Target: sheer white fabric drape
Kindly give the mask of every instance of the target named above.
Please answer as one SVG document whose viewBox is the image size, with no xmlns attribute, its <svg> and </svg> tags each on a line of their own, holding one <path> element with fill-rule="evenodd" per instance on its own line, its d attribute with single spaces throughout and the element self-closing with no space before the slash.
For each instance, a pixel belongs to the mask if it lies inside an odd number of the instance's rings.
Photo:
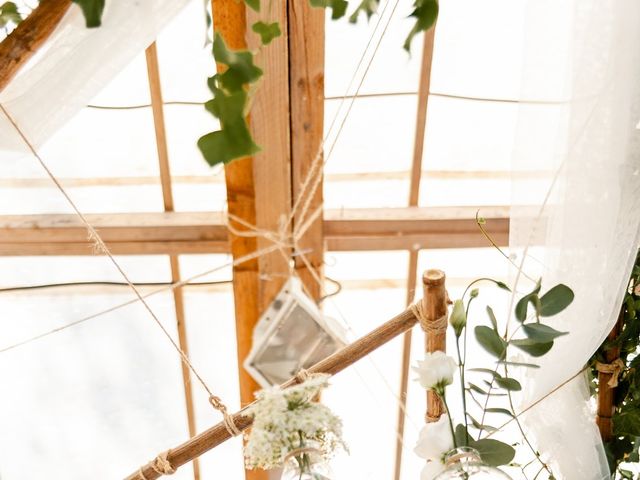
<svg viewBox="0 0 640 480">
<path fill-rule="evenodd" d="M 576 293 L 574 305 L 547 323 L 571 334 L 557 339 L 555 348 L 542 359 L 534 359 L 542 368 L 528 371 L 523 391 L 522 407 L 544 396 L 583 367 L 615 323 L 638 244 L 640 215 L 640 46 L 640 3 L 634 0 L 530 0 L 525 11 L 525 52 L 523 60 L 522 93 L 513 158 L 511 233 L 510 243 L 513 260 L 528 276 L 543 278 L 543 291 L 560 282 L 569 285 Z M 609 478 L 604 452 L 595 423 L 586 377 L 582 375 L 543 401 L 524 418 L 525 427 L 559 478 L 570 480 Z M 518 293 L 528 292 L 534 283 L 515 271 Z"/>
<path fill-rule="evenodd" d="M 118 73 L 137 55 L 152 42 L 165 25 L 187 4 L 190 0 L 119 0 L 106 2 L 101 28 L 86 29 L 84 18 L 78 6 L 73 4 L 67 13 L 45 44 L 0 94 L 0 101 L 34 144 L 40 146 L 81 109 Z M 26 151 L 24 144 L 4 116 L 0 114 L 0 150 Z"/>
</svg>

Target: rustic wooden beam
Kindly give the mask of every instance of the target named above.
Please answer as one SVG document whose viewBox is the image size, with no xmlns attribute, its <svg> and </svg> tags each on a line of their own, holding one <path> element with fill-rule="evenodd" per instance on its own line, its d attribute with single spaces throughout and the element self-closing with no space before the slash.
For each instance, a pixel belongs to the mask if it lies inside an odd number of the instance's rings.
<svg viewBox="0 0 640 480">
<path fill-rule="evenodd" d="M 435 27 L 424 33 L 419 84 L 414 146 L 410 182 L 410 188 L 408 206 L 415 206 L 419 205 L 419 199 L 424 151 L 424 143 L 430 87 L 431 72 L 435 35 Z M 401 480 L 406 402 L 409 374 L 409 368 L 411 353 L 412 332 L 410 329 L 403 338 L 399 400 L 396 449 L 395 453 L 394 480 Z M 406 301 L 408 305 L 413 302 L 415 295 L 419 249 L 411 248 L 409 252 Z"/>
<path fill-rule="evenodd" d="M 292 193 L 294 204 L 301 201 L 301 188 L 312 168 L 311 175 L 322 175 L 322 159 L 321 148 L 323 137 L 324 115 L 324 83 L 325 15 L 323 9 L 314 8 L 306 1 L 301 2 L 289 1 L 288 6 L 289 83 L 291 112 L 290 121 Z M 322 285 L 316 280 L 323 279 L 324 245 L 322 217 L 320 216 L 310 226 L 298 242 L 299 250 L 307 252 L 305 258 L 295 257 L 295 267 L 307 293 L 317 301 L 322 295 Z M 310 200 L 309 212 L 313 212 L 323 204 L 322 180 Z M 294 227 L 305 222 L 298 211 L 293 220 Z"/>
<path fill-rule="evenodd" d="M 145 51 L 155 133 L 159 168 L 164 208 L 164 212 L 174 212 L 174 205 L 170 167 L 169 160 L 161 83 L 156 43 L 154 42 Z M 178 335 L 178 345 L 188 358 L 189 350 L 185 313 L 183 288 L 174 288 L 172 292 L 176 317 L 176 323 Z M 187 417 L 187 426 L 190 438 L 196 435 L 195 409 L 192 388 L 191 373 L 185 362 L 180 361 Z M 179 258 L 177 254 L 171 254 L 169 258 L 172 284 L 181 281 Z M 193 459 L 193 472 L 194 480 L 200 480 L 200 467 L 198 459 Z"/>
<path fill-rule="evenodd" d="M 256 63 L 265 71 L 253 96 L 251 110 L 251 130 L 256 143 L 262 148 L 253 158 L 256 220 L 255 225 L 261 229 L 285 234 L 290 231 L 290 224 L 286 230 L 281 231 L 281 224 L 291 211 L 291 169 L 290 122 L 288 30 L 287 0 L 271 0 L 269 8 L 262 8 L 260 13 L 248 8 L 246 13 L 248 26 L 258 22 L 279 22 L 283 34 L 261 49 L 260 37 L 254 33 L 247 35 L 247 42 L 250 49 L 257 51 Z M 290 273 L 290 250 L 284 249 L 261 256 L 258 260 L 259 270 L 259 290 L 258 303 L 260 312 L 266 311 L 286 281 Z M 262 249 L 272 245 L 271 241 L 259 236 L 257 240 L 258 248 Z"/>
<path fill-rule="evenodd" d="M 254 400 L 254 392 L 261 388 L 243 367 L 244 360 L 251 350 L 253 330 L 259 318 L 259 266 L 257 258 L 233 267 L 233 282 L 237 353 L 240 399 L 243 406 Z M 225 177 L 227 193 L 227 207 L 229 213 L 249 225 L 256 225 L 255 181 L 254 176 L 254 160 L 249 156 L 225 165 Z M 245 2 L 234 0 L 212 0 L 213 23 L 216 33 L 220 34 L 230 49 L 237 50 L 247 50 L 247 36 Z M 238 236 L 229 234 L 230 249 L 234 259 L 241 258 L 254 253 L 258 248 L 257 238 L 248 236 Z M 268 480 L 267 472 L 247 470 L 245 474 L 247 480 Z M 247 229 L 236 221 L 230 221 L 235 232 Z M 224 66 L 217 64 L 218 73 L 224 70 Z"/>
<path fill-rule="evenodd" d="M 0 44 L 0 92 L 4 89 L 27 61 L 31 58 L 51 35 L 71 5 L 71 0 L 48 0 L 41 1 L 31 14 L 16 27 Z"/>
<path fill-rule="evenodd" d="M 325 210 L 323 228 L 329 251 L 405 250 L 417 245 L 421 248 L 461 248 L 490 246 L 475 223 L 476 209 L 468 207 L 416 207 L 412 208 L 336 210 Z M 99 232 L 109 247 L 115 254 L 164 254 L 229 253 L 238 239 L 256 241 L 252 238 L 232 238 L 231 249 L 223 212 L 150 212 L 143 213 L 90 214 L 86 217 Z M 91 255 L 93 247 L 87 237 L 86 230 L 76 216 L 69 214 L 44 214 L 40 215 L 0 215 L 0 256 L 15 255 Z M 508 245 L 509 223 L 509 207 L 486 207 L 482 213 L 487 222 L 485 228 L 500 246 Z M 244 263 L 238 272 L 251 272 Z"/>
<path fill-rule="evenodd" d="M 399 335 L 410 329 L 418 322 L 412 311 L 405 311 L 356 341 L 308 369 L 308 373 L 325 373 L 333 375 L 345 369 Z M 175 470 L 179 467 L 210 450 L 232 437 L 225 426 L 224 421 L 167 452 L 166 459 Z M 143 478 L 150 480 L 155 480 L 161 476 L 154 467 L 153 461 L 127 476 L 125 480 L 139 480 Z M 244 431 L 252 425 L 252 418 L 245 416 L 247 406 L 233 415 L 234 422 L 238 429 Z M 282 389 L 298 383 L 298 379 L 294 377 L 284 384 Z"/>
</svg>

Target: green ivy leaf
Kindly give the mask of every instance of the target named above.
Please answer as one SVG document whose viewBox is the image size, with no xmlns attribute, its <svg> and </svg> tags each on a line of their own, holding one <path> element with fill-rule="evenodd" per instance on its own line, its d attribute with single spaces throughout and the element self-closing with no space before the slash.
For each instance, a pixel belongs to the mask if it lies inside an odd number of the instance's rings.
<svg viewBox="0 0 640 480">
<path fill-rule="evenodd" d="M 526 335 L 530 338 L 536 340 L 540 342 L 548 342 L 553 340 L 561 336 L 568 334 L 570 332 L 561 332 L 541 323 L 532 323 L 528 324 L 524 324 L 522 327 Z"/>
<path fill-rule="evenodd" d="M 627 408 L 622 412 L 614 415 L 613 420 L 614 434 L 620 436 L 625 435 L 640 436 L 640 407 L 636 406 L 635 408 Z"/>
<path fill-rule="evenodd" d="M 512 378 L 502 377 L 496 377 L 495 382 L 502 388 L 509 391 L 521 391 L 522 387 L 518 381 Z"/>
<path fill-rule="evenodd" d="M 332 8 L 332 19 L 336 20 L 344 16 L 346 12 L 349 3 L 345 0 L 310 0 L 310 5 L 313 7 L 328 8 Z"/>
<path fill-rule="evenodd" d="M 258 12 L 260 11 L 260 0 L 244 0 L 246 5 L 248 6 L 255 11 Z"/>
<path fill-rule="evenodd" d="M 410 52 L 411 44 L 413 39 L 418 33 L 429 30 L 434 25 L 438 15 L 439 9 L 438 0 L 414 0 L 414 9 L 410 16 L 416 19 L 415 23 L 404 43 L 404 49 Z"/>
<path fill-rule="evenodd" d="M 540 311 L 540 316 L 547 317 L 555 315 L 561 312 L 571 304 L 574 298 L 574 292 L 567 286 L 563 284 L 558 284 L 545 293 L 540 299 L 541 306 Z"/>
<path fill-rule="evenodd" d="M 252 24 L 252 30 L 259 35 L 260 35 L 262 44 L 267 45 L 274 39 L 282 35 L 282 33 L 278 22 L 275 22 L 267 24 L 261 21 Z"/>
<path fill-rule="evenodd" d="M 486 309 L 488 315 L 493 328 L 496 332 L 498 331 L 497 320 L 494 313 L 492 308 L 489 306 L 487 306 Z"/>
<path fill-rule="evenodd" d="M 216 89 L 214 99 L 207 102 L 204 107 L 221 120 L 221 130 L 209 133 L 201 137 L 197 144 L 205 159 L 211 166 L 221 163 L 228 163 L 235 159 L 251 155 L 260 151 L 259 147 L 254 143 L 244 116 L 244 111 L 247 93 L 241 90 L 230 95 Z"/>
<path fill-rule="evenodd" d="M 224 73 L 215 75 L 209 79 L 209 85 L 210 89 L 219 88 L 232 92 L 242 89 L 246 84 L 256 82 L 262 75 L 262 70 L 253 63 L 254 57 L 252 53 L 247 51 L 241 51 L 237 52 L 229 50 L 221 36 L 217 33 L 214 38 L 213 47 L 213 54 L 217 63 L 224 64 L 227 68 Z"/>
<path fill-rule="evenodd" d="M 17 6 L 14 2 L 4 2 L 0 7 L 0 28 L 5 28 L 7 24 L 12 23 L 17 26 L 23 19 L 22 15 L 19 12 Z"/>
<path fill-rule="evenodd" d="M 552 347 L 554 343 L 553 341 L 547 342 L 542 342 L 529 338 L 525 339 L 521 339 L 511 340 L 510 344 L 524 351 L 530 355 L 536 357 L 542 356 L 548 352 Z"/>
<path fill-rule="evenodd" d="M 492 439 L 482 439 L 477 441 L 473 441 L 471 447 L 476 449 L 479 453 L 483 461 L 489 465 L 497 467 L 498 466 L 509 464 L 513 459 L 515 455 L 515 451 L 513 447 L 498 440 Z"/>
<path fill-rule="evenodd" d="M 92 28 L 99 27 L 101 23 L 102 16 L 105 5 L 105 0 L 71 0 L 75 3 L 79 5 L 82 10 L 83 14 L 85 18 L 86 28 Z"/>
<path fill-rule="evenodd" d="M 349 23 L 356 23 L 359 16 L 362 11 L 366 14 L 368 20 L 375 14 L 379 5 L 379 0 L 362 0 L 359 5 L 349 18 Z"/>
<path fill-rule="evenodd" d="M 477 341 L 486 351 L 498 359 L 502 359 L 505 355 L 507 344 L 499 335 L 496 331 L 489 327 L 485 326 L 476 326 L 474 330 Z"/>
</svg>

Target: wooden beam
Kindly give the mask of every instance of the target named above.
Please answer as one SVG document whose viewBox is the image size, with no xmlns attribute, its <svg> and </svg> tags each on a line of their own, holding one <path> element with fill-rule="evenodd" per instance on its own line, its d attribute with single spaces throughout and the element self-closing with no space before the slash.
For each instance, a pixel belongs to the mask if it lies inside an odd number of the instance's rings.
<svg viewBox="0 0 640 480">
<path fill-rule="evenodd" d="M 476 207 L 415 207 L 411 208 L 336 210 L 326 210 L 323 230 L 329 251 L 406 250 L 414 245 L 431 248 L 455 248 L 488 247 L 489 243 L 479 231 L 475 221 Z M 109 247 L 115 254 L 164 254 L 229 253 L 238 239 L 233 238 L 230 247 L 223 212 L 202 213 L 198 212 L 150 212 L 143 213 L 89 214 L 86 218 L 99 232 Z M 41 215 L 0 215 L 0 255 L 92 255 L 92 243 L 88 240 L 84 226 L 71 214 L 45 214 Z M 500 246 L 508 245 L 509 221 L 509 207 L 486 207 L 481 212 L 487 221 L 485 228 Z M 240 271 L 249 271 L 244 263 Z"/>
<path fill-rule="evenodd" d="M 426 132 L 426 124 L 430 85 L 431 72 L 435 35 L 435 27 L 424 33 L 422 58 L 421 63 L 419 89 L 417 103 L 417 110 L 413 157 L 411 170 L 409 200 L 408 206 L 418 206 L 422 171 L 422 162 L 424 154 L 424 139 Z M 403 339 L 397 433 L 394 473 L 394 480 L 400 480 L 401 476 L 405 419 L 406 402 L 411 352 L 412 331 L 408 330 Z M 407 305 L 413 302 L 416 286 L 417 266 L 419 253 L 419 249 L 413 248 L 409 250 L 409 259 L 407 279 L 407 292 L 406 299 Z"/>
<path fill-rule="evenodd" d="M 411 311 L 405 311 L 351 344 L 306 370 L 310 373 L 325 373 L 333 375 L 345 369 L 399 335 L 410 329 L 416 324 L 417 320 Z M 217 446 L 231 438 L 230 434 L 223 421 L 186 442 L 166 452 L 166 459 L 172 467 L 176 469 Z M 143 478 L 150 480 L 155 480 L 161 476 L 152 461 L 129 475 L 125 480 L 139 480 Z M 237 428 L 242 431 L 250 427 L 252 423 L 252 417 L 245 416 L 246 408 L 234 414 L 233 419 Z M 295 377 L 281 386 L 285 388 L 296 384 L 300 381 Z"/>
<path fill-rule="evenodd" d="M 233 280 L 238 372 L 241 405 L 246 405 L 254 400 L 254 392 L 261 388 L 243 367 L 244 360 L 251 350 L 253 330 L 259 318 L 258 300 L 259 294 L 259 267 L 257 258 L 233 267 Z M 256 213 L 254 171 L 254 163 L 252 158 L 246 157 L 225 165 L 225 177 L 227 192 L 227 207 L 229 213 L 250 225 L 256 225 Z M 246 14 L 244 2 L 235 0 L 212 0 L 213 23 L 216 32 L 221 35 L 229 48 L 235 50 L 246 50 L 248 46 L 246 39 Z M 253 253 L 258 249 L 256 237 L 238 236 L 229 234 L 229 246 L 234 259 L 240 258 Z M 267 480 L 268 476 L 266 472 L 245 470 L 246 480 Z M 230 225 L 237 231 L 246 230 L 240 223 L 231 220 Z M 218 73 L 223 71 L 224 66 L 217 64 Z"/>
<path fill-rule="evenodd" d="M 14 29 L 0 44 L 0 92 L 4 89 L 27 61 L 31 58 L 51 35 L 71 5 L 71 0 L 48 0 L 41 1 L 31 14 Z"/>
<path fill-rule="evenodd" d="M 163 197 L 164 211 L 169 212 L 174 211 L 173 197 L 163 104 L 162 92 L 156 43 L 154 42 L 145 51 L 155 133 L 161 184 Z M 189 350 L 183 292 L 183 288 L 176 288 L 171 291 L 173 296 L 179 347 L 185 355 L 189 358 Z M 191 373 L 185 362 L 180 361 L 185 399 L 185 405 L 187 416 L 187 426 L 190 437 L 194 437 L 196 433 L 195 411 L 192 388 Z M 172 284 L 181 281 L 179 259 L 178 255 L 174 254 L 169 257 Z M 194 480 L 200 480 L 200 467 L 198 459 L 193 459 L 193 472 Z"/>
<path fill-rule="evenodd" d="M 323 139 L 324 113 L 324 53 L 325 15 L 323 9 L 314 8 L 306 1 L 300 2 L 290 1 L 288 14 L 289 52 L 289 76 L 291 111 L 290 125 L 291 133 L 291 170 L 293 203 L 300 202 L 301 188 L 310 171 L 314 167 L 312 174 L 322 175 L 322 162 L 321 147 Z M 295 257 L 295 267 L 307 293 L 317 301 L 322 295 L 322 285 L 316 280 L 323 278 L 324 245 L 322 217 L 319 217 L 299 240 L 298 246 L 301 251 L 307 251 L 305 258 L 309 264 L 299 257 Z M 323 204 L 322 180 L 311 198 L 309 212 L 313 212 Z M 305 222 L 298 212 L 293 219 L 294 227 Z"/>
<path fill-rule="evenodd" d="M 251 115 L 251 130 L 256 143 L 261 146 L 261 151 L 253 157 L 253 175 L 255 194 L 256 226 L 261 229 L 276 232 L 281 231 L 281 224 L 291 211 L 291 171 L 289 90 L 288 39 L 287 28 L 282 28 L 282 35 L 274 40 L 267 46 L 261 47 L 260 37 L 254 33 L 248 35 L 247 40 L 250 49 L 257 51 L 256 63 L 265 71 L 252 100 Z M 260 313 L 267 309 L 290 275 L 290 253 L 287 249 L 263 255 L 258 259 L 259 271 L 259 289 L 258 304 Z M 246 13 L 247 24 L 252 25 L 258 21 L 269 22 L 277 22 L 282 26 L 288 25 L 287 0 L 272 0 L 268 8 L 263 8 L 259 13 L 248 8 Z M 272 245 L 271 241 L 259 236 L 257 242 L 259 250 Z M 280 233 L 287 234 L 290 230 L 290 226 Z"/>
</svg>

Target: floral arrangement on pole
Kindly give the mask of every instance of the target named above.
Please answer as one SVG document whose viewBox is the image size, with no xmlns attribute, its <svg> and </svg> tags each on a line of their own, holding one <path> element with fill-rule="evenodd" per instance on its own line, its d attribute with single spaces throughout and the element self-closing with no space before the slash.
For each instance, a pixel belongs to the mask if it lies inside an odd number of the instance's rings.
<svg viewBox="0 0 640 480">
<path fill-rule="evenodd" d="M 257 393 L 257 401 L 247 412 L 254 417 L 253 425 L 248 437 L 244 452 L 246 468 L 272 469 L 285 466 L 283 477 L 293 480 L 328 480 L 324 463 L 340 449 L 346 450 L 346 445 L 342 438 L 342 421 L 328 407 L 314 400 L 322 390 L 328 386 L 329 375 L 319 374 L 311 376 L 301 384 L 285 389 L 277 387 L 263 390 Z"/>
<path fill-rule="evenodd" d="M 533 357 L 543 356 L 553 347 L 555 339 L 568 333 L 559 331 L 543 323 L 543 319 L 558 314 L 572 303 L 574 295 L 570 288 L 562 284 L 556 285 L 541 295 L 541 281 L 537 282 L 533 290 L 517 301 L 514 311 L 517 327 L 511 332 L 507 320 L 504 330 L 500 331 L 495 313 L 490 306 L 486 307 L 487 325 L 475 325 L 473 332 L 476 340 L 495 360 L 489 367 L 468 369 L 466 364 L 468 319 L 471 304 L 479 296 L 479 289 L 471 287 L 485 280 L 507 292 L 511 292 L 510 288 L 502 282 L 484 278 L 473 281 L 466 289 L 461 298 L 455 301 L 449 317 L 449 323 L 455 333 L 456 359 L 441 352 L 426 353 L 423 361 L 419 361 L 414 370 L 418 373 L 421 386 L 436 393 L 442 401 L 447 412 L 436 422 L 426 424 L 421 432 L 414 452 L 426 461 L 420 480 L 452 478 L 463 478 L 456 475 L 450 476 L 443 472 L 458 468 L 457 472 L 472 472 L 480 469 L 466 470 L 458 465 L 449 467 L 444 463 L 447 458 L 467 458 L 469 454 L 447 455 L 454 449 L 463 447 L 463 452 L 471 450 L 488 469 L 483 471 L 497 472 L 491 478 L 508 477 L 496 467 L 512 464 L 515 454 L 513 446 L 491 437 L 508 423 L 514 422 L 522 435 L 524 445 L 529 448 L 540 466 L 539 474 L 546 470 L 549 479 L 554 479 L 553 472 L 527 438 L 514 408 L 513 393 L 521 390 L 521 383 L 509 372 L 516 367 L 527 368 L 538 368 L 536 364 L 509 361 L 508 348 L 514 347 Z M 456 371 L 459 375 L 460 392 L 463 411 L 458 418 L 448 407 L 447 398 L 449 386 L 453 385 Z M 499 428 L 490 425 L 487 419 L 497 415 L 502 415 L 509 419 Z M 468 376 L 478 377 L 480 381 L 469 381 Z M 465 473 L 464 478 L 474 477 Z"/>
</svg>

